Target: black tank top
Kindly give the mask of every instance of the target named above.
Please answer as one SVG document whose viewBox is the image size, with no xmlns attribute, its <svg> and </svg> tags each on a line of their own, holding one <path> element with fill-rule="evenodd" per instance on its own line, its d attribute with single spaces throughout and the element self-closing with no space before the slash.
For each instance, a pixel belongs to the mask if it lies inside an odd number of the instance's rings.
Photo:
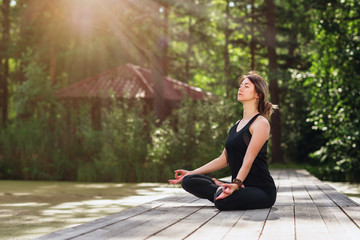
<svg viewBox="0 0 360 240">
<path fill-rule="evenodd" d="M 231 170 L 232 176 L 232 180 L 235 179 L 243 163 L 243 160 L 245 155 L 252 136 L 249 130 L 250 126 L 254 121 L 260 114 L 256 114 L 239 132 L 236 132 L 237 127 L 240 121 L 239 121 L 230 129 L 228 137 L 226 141 L 225 147 L 227 152 L 228 162 Z M 271 187 L 275 186 L 273 178 L 272 178 L 268 169 L 267 158 L 267 145 L 268 141 L 266 141 L 256 157 L 253 163 L 249 173 L 244 182 L 245 187 L 246 186 Z"/>
</svg>

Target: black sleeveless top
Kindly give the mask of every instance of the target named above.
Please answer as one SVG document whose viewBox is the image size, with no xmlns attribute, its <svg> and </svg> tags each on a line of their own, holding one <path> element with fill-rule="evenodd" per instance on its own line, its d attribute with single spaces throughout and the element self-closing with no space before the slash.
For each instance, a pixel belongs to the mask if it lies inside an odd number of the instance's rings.
<svg viewBox="0 0 360 240">
<path fill-rule="evenodd" d="M 245 155 L 252 136 L 249 130 L 250 126 L 253 122 L 260 114 L 256 114 L 239 132 L 236 132 L 237 127 L 240 121 L 239 121 L 230 129 L 228 137 L 226 141 L 225 146 L 227 153 L 228 162 L 231 170 L 232 176 L 232 180 L 235 179 L 243 163 L 243 160 Z M 248 175 L 244 181 L 245 186 L 269 187 L 273 187 L 275 186 L 273 178 L 272 178 L 268 169 L 267 158 L 267 145 L 268 141 L 266 141 L 256 157 L 253 163 Z"/>
</svg>

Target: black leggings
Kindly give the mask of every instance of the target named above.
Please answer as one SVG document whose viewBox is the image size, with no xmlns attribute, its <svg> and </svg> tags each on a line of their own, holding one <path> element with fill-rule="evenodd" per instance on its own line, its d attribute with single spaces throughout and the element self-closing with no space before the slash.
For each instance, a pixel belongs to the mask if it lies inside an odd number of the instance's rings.
<svg viewBox="0 0 360 240">
<path fill-rule="evenodd" d="M 183 189 L 192 194 L 200 198 L 207 199 L 214 203 L 216 207 L 220 210 L 240 210 L 253 209 L 270 208 L 275 203 L 276 197 L 276 188 L 274 187 L 261 188 L 252 186 L 248 186 L 235 191 L 229 196 L 223 199 L 215 200 L 222 192 L 222 188 L 218 191 L 217 191 L 219 187 L 212 180 L 212 178 L 207 176 L 198 174 L 184 176 L 182 181 L 182 185 Z"/>
</svg>

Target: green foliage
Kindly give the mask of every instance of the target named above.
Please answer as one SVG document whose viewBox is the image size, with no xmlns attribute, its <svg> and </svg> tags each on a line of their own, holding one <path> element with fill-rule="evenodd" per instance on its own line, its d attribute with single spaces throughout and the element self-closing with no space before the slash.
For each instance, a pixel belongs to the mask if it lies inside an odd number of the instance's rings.
<svg viewBox="0 0 360 240">
<path fill-rule="evenodd" d="M 70 177 L 74 167 L 73 163 L 66 161 L 65 150 L 61 148 L 61 136 L 63 124 L 59 118 L 54 114 L 62 108 L 56 102 L 52 93 L 54 90 L 48 80 L 44 72 L 44 66 L 39 63 L 37 55 L 28 50 L 28 54 L 23 58 L 27 60 L 27 64 L 24 68 L 24 74 L 28 80 L 19 86 L 14 97 L 14 105 L 16 110 L 17 116 L 6 128 L 1 129 L 0 134 L 0 164 L 1 168 L 0 177 L 9 178 L 45 180 L 59 180 L 67 178 L 74 179 Z"/>
<path fill-rule="evenodd" d="M 285 162 L 309 163 L 309 154 L 319 149 L 325 142 L 322 132 L 316 129 L 313 129 L 313 123 L 308 120 L 308 116 L 311 110 L 310 108 L 311 104 L 309 99 L 311 99 L 310 89 L 304 85 L 304 78 L 309 77 L 309 73 L 305 73 L 297 70 L 292 70 L 287 72 L 283 72 L 281 76 L 282 79 L 292 79 L 292 81 L 284 81 L 282 86 L 281 103 L 283 134 L 282 146 L 285 150 L 284 152 Z"/>
<path fill-rule="evenodd" d="M 313 27 L 316 37 L 316 41 L 318 45 L 318 49 L 317 53 L 313 55 L 312 66 L 310 69 L 310 74 L 304 78 L 304 86 L 309 89 L 311 95 L 310 102 L 310 107 L 311 111 L 307 120 L 313 124 L 313 129 L 322 133 L 326 142 L 320 149 L 311 155 L 317 166 L 312 168 L 314 172 L 324 179 L 348 181 L 360 181 L 360 151 L 358 147 L 360 143 L 360 112 L 356 109 L 359 109 L 360 99 L 359 88 L 360 90 L 360 49 L 359 45 L 360 41 L 360 11 L 359 13 L 360 5 L 359 1 L 350 0 L 346 1 L 335 1 L 331 3 L 321 3 L 317 4 L 317 21 L 315 21 Z"/>
<path fill-rule="evenodd" d="M 202 165 L 219 156 L 223 149 L 228 131 L 231 125 L 231 121 L 235 122 L 235 119 L 230 119 L 230 116 L 234 116 L 235 106 L 223 99 L 215 101 L 213 100 L 207 100 L 203 102 L 194 102 L 190 100 L 184 101 L 179 109 L 175 111 L 172 116 L 168 119 L 159 127 L 152 132 L 152 143 L 149 147 L 149 152 L 148 159 L 162 166 L 167 170 L 165 174 L 171 174 L 166 177 L 173 177 L 172 170 L 179 169 L 194 169 Z M 213 176 L 224 176 L 230 172 L 226 169 L 218 172 Z"/>
<path fill-rule="evenodd" d="M 34 53 L 32 49 L 27 49 L 27 52 L 23 56 L 25 66 L 23 70 L 24 71 L 24 75 L 27 80 L 18 87 L 14 95 L 14 104 L 15 112 L 20 116 L 39 115 L 46 114 L 52 106 L 51 106 L 54 102 L 53 87 L 52 89 L 51 83 L 47 76 L 45 72 L 45 66 L 40 63 L 38 54 Z"/>
<path fill-rule="evenodd" d="M 202 102 L 184 101 L 178 109 L 158 127 L 154 126 L 152 117 L 144 117 L 145 106 L 139 102 L 115 102 L 109 107 L 103 110 L 102 130 L 93 130 L 90 121 L 72 122 L 78 125 L 76 135 L 67 129 L 62 115 L 66 112 L 64 108 L 57 108 L 59 116 L 52 125 L 57 129 L 66 129 L 65 131 L 53 131 L 38 117 L 32 116 L 26 121 L 22 121 L 0 132 L 0 149 L 2 153 L 0 160 L 1 172 L 1 177 L 6 178 L 61 180 L 133 182 L 140 181 L 166 181 L 173 176 L 173 170 L 180 168 L 194 169 L 219 156 L 222 152 L 228 131 L 232 123 L 236 121 L 232 116 L 236 116 L 237 107 L 223 99 L 217 100 L 206 100 Z M 220 177 L 230 174 L 228 168 L 213 175 Z"/>
<path fill-rule="evenodd" d="M 153 170 L 144 168 L 147 151 L 146 150 L 148 139 L 148 129 L 150 121 L 147 117 L 142 116 L 144 106 L 139 102 L 125 103 L 127 102 L 114 102 L 111 107 L 103 112 L 102 131 L 96 131 L 91 128 L 87 129 L 84 145 L 97 146 L 98 151 L 93 154 L 90 161 L 82 167 L 81 165 L 78 170 L 78 179 L 82 181 L 125 181 L 132 182 L 145 180 L 149 181 L 154 180 L 148 177 L 148 171 Z"/>
<path fill-rule="evenodd" d="M 69 168 L 64 166 L 71 163 L 65 161 L 65 157 L 59 148 L 56 148 L 57 141 L 56 137 L 49 128 L 41 123 L 38 118 L 32 118 L 25 121 L 20 122 L 10 127 L 1 130 L 0 137 L 0 148 L 1 152 L 0 163 L 1 169 L 0 176 L 3 178 L 22 179 L 29 180 L 64 180 Z M 69 180 L 73 180 L 73 178 L 69 178 Z"/>
<path fill-rule="evenodd" d="M 164 35 L 164 8 L 160 10 L 155 2 L 167 3 L 169 8 L 167 63 L 169 76 L 222 96 L 225 92 L 225 77 L 227 73 L 235 92 L 236 78 L 251 69 L 251 46 L 254 51 L 255 69 L 266 78 L 267 64 L 266 25 L 264 1 L 229 1 L 229 73 L 224 69 L 226 0 L 157 1 L 146 6 L 138 7 L 142 0 L 97 1 L 54 1 L 50 4 L 43 1 L 12 1 L 10 15 L 10 46 L 2 52 L 9 57 L 10 71 L 8 82 L 9 96 L 9 126 L 0 130 L 0 178 L 11 178 L 96 181 L 165 181 L 176 168 L 194 168 L 218 156 L 222 150 L 227 130 L 240 114 L 238 109 L 223 99 L 199 103 L 185 101 L 172 116 L 156 127 L 151 118 L 144 118 L 143 106 L 138 103 L 117 103 L 102 111 L 102 130 L 94 130 L 89 112 L 92 106 L 80 103 L 76 109 L 70 107 L 73 103 L 59 104 L 53 95 L 55 89 L 77 81 L 128 62 L 151 68 L 154 57 L 160 50 L 158 42 Z M 278 66 L 277 78 L 280 89 L 280 109 L 282 120 L 282 145 L 287 163 L 295 161 L 301 164 L 312 164 L 311 170 L 324 179 L 360 181 L 359 147 L 360 139 L 359 107 L 360 71 L 359 1 L 352 0 L 319 1 L 299 0 L 275 1 Z M 51 85 L 49 74 L 55 70 L 56 84 Z M 82 21 L 75 17 L 79 12 Z"/>
</svg>

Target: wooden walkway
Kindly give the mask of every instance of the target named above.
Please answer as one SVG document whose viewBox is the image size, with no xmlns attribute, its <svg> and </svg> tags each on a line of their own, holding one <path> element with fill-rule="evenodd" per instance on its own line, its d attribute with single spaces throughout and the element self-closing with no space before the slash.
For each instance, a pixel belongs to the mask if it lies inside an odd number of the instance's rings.
<svg viewBox="0 0 360 240">
<path fill-rule="evenodd" d="M 360 206 L 327 184 L 323 183 L 304 170 L 272 170 L 272 174 L 278 187 L 277 201 L 273 207 L 269 209 L 238 211 L 219 211 L 207 200 L 202 200 L 185 193 L 151 202 L 90 222 L 72 228 L 66 229 L 43 236 L 37 239 L 87 239 L 149 239 L 153 240 L 160 239 L 168 240 L 177 239 L 217 239 L 244 239 L 249 240 L 256 239 L 293 240 L 349 239 L 360 240 Z"/>
</svg>

